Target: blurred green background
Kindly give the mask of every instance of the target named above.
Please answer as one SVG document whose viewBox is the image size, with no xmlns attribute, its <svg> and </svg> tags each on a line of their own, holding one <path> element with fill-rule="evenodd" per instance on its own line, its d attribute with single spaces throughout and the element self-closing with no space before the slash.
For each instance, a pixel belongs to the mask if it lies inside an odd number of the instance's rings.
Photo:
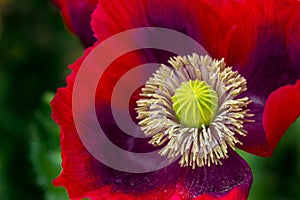
<svg viewBox="0 0 300 200">
<path fill-rule="evenodd" d="M 65 78 L 71 71 L 66 67 L 82 54 L 83 49 L 78 39 L 67 31 L 57 9 L 47 0 L 24 1 L 16 0 L 0 0 L 0 200 L 13 200 L 18 199 L 27 200 L 61 200 L 68 199 L 64 188 L 54 188 L 50 182 L 61 172 L 60 162 L 61 163 L 59 144 L 59 130 L 57 125 L 51 120 L 49 103 L 57 88 L 65 85 Z M 300 118 L 291 127 L 283 138 L 272 158 L 261 158 L 241 152 L 253 170 L 254 182 L 250 195 L 251 200 L 264 199 L 281 200 L 300 199 Z"/>
</svg>

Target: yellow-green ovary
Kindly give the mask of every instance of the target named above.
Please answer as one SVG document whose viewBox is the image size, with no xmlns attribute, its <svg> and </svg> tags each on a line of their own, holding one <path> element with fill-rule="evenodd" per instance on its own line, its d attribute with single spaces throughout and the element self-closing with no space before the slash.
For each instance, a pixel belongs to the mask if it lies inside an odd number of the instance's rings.
<svg viewBox="0 0 300 200">
<path fill-rule="evenodd" d="M 180 123 L 188 127 L 201 128 L 203 124 L 208 127 L 212 120 L 215 116 L 218 108 L 218 98 L 216 93 L 205 81 L 195 80 L 189 80 L 191 81 L 181 83 L 181 85 L 175 90 L 175 94 L 172 98 L 173 108 Z"/>
</svg>

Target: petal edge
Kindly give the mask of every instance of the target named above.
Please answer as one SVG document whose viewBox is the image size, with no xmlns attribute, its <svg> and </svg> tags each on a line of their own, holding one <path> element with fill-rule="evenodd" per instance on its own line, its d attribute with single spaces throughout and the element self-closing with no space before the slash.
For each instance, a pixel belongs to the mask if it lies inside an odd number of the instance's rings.
<svg viewBox="0 0 300 200">
<path fill-rule="evenodd" d="M 263 115 L 263 123 L 266 133 L 267 140 L 273 150 L 281 138 L 291 124 L 297 119 L 300 114 L 300 104 L 299 106 L 300 98 L 300 80 L 298 80 L 295 85 L 287 85 L 282 87 L 270 94 L 269 98 L 267 99 L 266 104 Z"/>
</svg>

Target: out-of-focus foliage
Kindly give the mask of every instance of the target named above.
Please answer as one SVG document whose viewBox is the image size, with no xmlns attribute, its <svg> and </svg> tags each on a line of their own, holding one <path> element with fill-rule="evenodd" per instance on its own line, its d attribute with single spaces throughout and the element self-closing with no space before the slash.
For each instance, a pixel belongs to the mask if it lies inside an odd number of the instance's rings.
<svg viewBox="0 0 300 200">
<path fill-rule="evenodd" d="M 51 183 L 44 183 L 58 175 L 57 167 L 60 161 L 57 151 L 50 148 L 57 148 L 59 144 L 58 127 L 51 121 L 49 107 L 45 110 L 42 99 L 43 94 L 47 91 L 55 92 L 57 88 L 65 85 L 65 77 L 69 72 L 67 65 L 71 63 L 82 54 L 83 50 L 80 43 L 77 38 L 70 35 L 65 28 L 60 15 L 56 8 L 51 4 L 50 0 L 27 0 L 23 1 L 15 0 L 0 0 L 0 200 L 14 200 L 18 199 L 27 200 L 41 200 L 50 195 L 48 190 Z M 34 164 L 30 161 L 41 162 L 40 164 L 47 165 L 47 169 Z M 34 155 L 40 155 L 41 159 L 34 158 Z M 48 163 L 41 163 L 47 160 Z M 46 172 L 50 174 L 41 174 Z"/>
<path fill-rule="evenodd" d="M 52 179 L 57 176 L 61 169 L 60 149 L 59 142 L 59 131 L 58 126 L 56 126 L 53 120 L 49 118 L 51 111 L 49 101 L 53 98 L 54 94 L 49 92 L 43 95 L 41 107 L 36 113 L 33 121 L 29 128 L 30 128 L 31 137 L 30 144 L 30 157 L 34 171 L 36 175 L 36 181 L 38 185 L 45 191 L 45 200 L 62 200 L 67 199 L 66 191 L 62 188 L 55 188 L 52 183 Z"/>
<path fill-rule="evenodd" d="M 82 54 L 83 50 L 81 45 L 77 38 L 68 33 L 56 8 L 51 4 L 50 0 L 0 0 L 0 200 L 13 200 L 17 199 L 28 200 L 66 200 L 66 192 L 61 188 L 52 187 L 51 180 L 60 173 L 59 132 L 58 127 L 50 117 L 49 101 L 57 88 L 65 85 L 65 78 L 70 71 L 66 67 Z M 254 172 L 254 182 L 250 196 L 250 200 L 270 199 L 275 200 L 288 199 L 300 199 L 300 118 L 289 130 L 280 143 L 272 158 L 261 158 L 241 152 L 249 163 Z"/>
<path fill-rule="evenodd" d="M 268 158 L 263 158 L 252 155 L 242 152 L 241 151 L 241 155 L 246 159 L 250 166 L 253 172 L 254 177 L 254 181 L 250 193 L 250 200 L 271 199 L 272 200 L 300 200 L 300 131 L 300 117 L 298 120 L 294 122 L 286 133 L 281 140 L 276 149 L 272 157 Z"/>
</svg>

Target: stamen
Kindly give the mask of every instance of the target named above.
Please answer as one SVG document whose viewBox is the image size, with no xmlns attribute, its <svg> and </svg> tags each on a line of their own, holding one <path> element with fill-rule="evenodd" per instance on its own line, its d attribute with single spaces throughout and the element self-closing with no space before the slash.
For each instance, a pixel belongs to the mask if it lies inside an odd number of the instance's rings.
<svg viewBox="0 0 300 200">
<path fill-rule="evenodd" d="M 230 67 L 226 67 L 223 59 L 219 61 L 211 59 L 209 56 L 199 57 L 196 53 L 191 56 L 183 57 L 180 56 L 171 58 L 169 61 L 173 68 L 162 65 L 148 81 L 142 91 L 141 98 L 137 103 L 138 107 L 136 109 L 138 116 L 140 126 L 145 135 L 153 137 L 149 143 L 155 146 L 165 145 L 160 151 L 161 155 L 173 160 L 180 156 L 179 163 L 182 167 L 200 167 L 204 165 L 221 164 L 221 159 L 225 159 L 229 156 L 227 147 L 234 149 L 236 144 L 243 144 L 237 139 L 236 135 L 246 136 L 247 132 L 243 127 L 246 122 L 253 122 L 250 110 L 245 108 L 252 102 L 248 97 L 237 98 L 243 92 L 247 90 L 246 85 L 246 80 L 239 74 Z"/>
</svg>

